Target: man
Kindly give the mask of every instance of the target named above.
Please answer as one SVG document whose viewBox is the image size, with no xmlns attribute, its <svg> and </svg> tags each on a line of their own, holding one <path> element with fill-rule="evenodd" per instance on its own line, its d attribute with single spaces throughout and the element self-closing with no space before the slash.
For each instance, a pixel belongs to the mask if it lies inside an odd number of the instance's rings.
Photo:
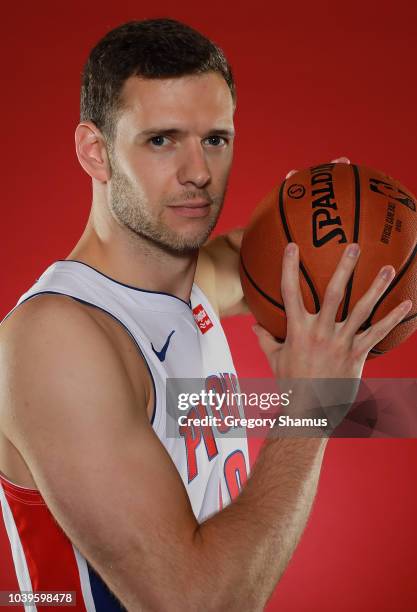
<svg viewBox="0 0 417 612">
<path fill-rule="evenodd" d="M 49 267 L 3 322 L 0 331 L 1 413 L 1 472 L 3 589 L 76 592 L 76 610 L 128 609 L 157 611 L 196 610 L 261 610 L 283 572 L 304 528 L 316 488 L 326 440 L 318 438 L 268 440 L 242 493 L 230 504 L 247 478 L 249 470 L 246 439 L 216 438 L 182 429 L 176 438 L 168 438 L 164 428 L 165 378 L 201 378 L 222 385 L 233 384 L 235 369 L 218 317 L 246 311 L 238 274 L 240 231 L 205 243 L 221 211 L 232 159 L 235 92 L 231 71 L 221 51 L 197 32 L 170 19 L 128 23 L 107 34 L 92 51 L 84 71 L 81 99 L 81 121 L 76 131 L 76 148 L 79 162 L 92 179 L 93 197 L 91 212 L 85 231 L 69 256 Z M 287 341 L 279 345 L 263 328 L 255 328 L 276 378 L 360 377 L 366 355 L 406 314 L 411 304 L 401 305 L 364 333 L 355 334 L 395 274 L 391 266 L 384 268 L 344 323 L 334 323 L 337 309 L 359 254 L 357 245 L 349 245 L 329 284 L 321 311 L 316 316 L 305 311 L 299 288 L 297 246 L 290 243 L 284 257 L 282 287 L 288 321 Z"/>
</svg>

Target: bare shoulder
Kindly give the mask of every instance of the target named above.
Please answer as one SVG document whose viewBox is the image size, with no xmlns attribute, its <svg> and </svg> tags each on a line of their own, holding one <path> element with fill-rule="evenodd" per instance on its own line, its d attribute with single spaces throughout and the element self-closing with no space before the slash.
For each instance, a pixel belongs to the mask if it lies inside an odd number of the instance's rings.
<svg viewBox="0 0 417 612">
<path fill-rule="evenodd" d="M 75 351 L 85 350 L 87 339 L 90 344 L 90 350 L 100 352 L 100 344 L 104 343 L 112 347 L 115 353 L 115 358 L 122 360 L 132 381 L 145 382 L 147 386 L 151 387 L 147 365 L 131 337 L 120 323 L 100 308 L 81 303 L 75 299 L 64 295 L 55 295 L 47 294 L 34 297 L 19 306 L 0 326 L 0 349 L 13 345 L 17 349 L 24 346 L 30 337 L 38 352 L 50 342 L 47 338 L 54 338 L 61 333 L 66 335 Z"/>
<path fill-rule="evenodd" d="M 88 310 L 75 300 L 65 295 L 51 295 L 49 294 L 36 296 L 19 305 L 3 322 L 0 326 L 0 343 L 15 341 L 27 334 L 39 334 L 41 328 L 44 331 L 51 330 L 56 326 L 61 326 L 65 328 L 67 324 L 76 323 L 83 327 L 95 327 L 94 319 Z"/>
<path fill-rule="evenodd" d="M 122 386 L 130 396 L 132 405 L 137 401 L 146 407 L 149 402 L 146 367 L 142 360 L 135 355 L 138 372 L 144 375 L 133 387 L 129 365 L 129 356 L 123 349 L 123 343 L 129 346 L 133 343 L 124 330 L 116 330 L 108 315 L 100 314 L 68 297 L 48 295 L 35 297 L 20 305 L 0 326 L 0 387 L 10 390 L 8 395 L 0 394 L 0 421 L 2 430 L 10 440 L 14 439 L 13 423 L 19 423 L 19 416 L 28 421 L 33 417 L 37 423 L 49 416 L 50 404 L 47 397 L 60 396 L 63 392 L 69 397 L 84 398 L 90 393 L 100 396 L 110 388 L 116 393 Z M 30 414 L 29 405 L 36 405 L 37 415 Z M 13 422 L 12 415 L 17 418 Z"/>
<path fill-rule="evenodd" d="M 76 358 L 80 364 L 87 354 L 91 357 L 103 350 L 103 345 L 108 344 L 110 340 L 109 336 L 105 334 L 103 328 L 87 309 L 74 300 L 66 296 L 47 295 L 34 297 L 20 305 L 17 309 L 10 314 L 0 327 L 0 358 L 2 367 L 8 372 L 12 371 L 16 368 L 23 373 L 25 367 L 35 368 L 40 367 L 49 362 L 54 371 L 70 363 Z"/>
<path fill-rule="evenodd" d="M 56 367 L 61 366 L 66 360 L 71 361 L 76 350 L 85 347 L 87 339 L 94 338 L 97 342 L 91 346 L 91 351 L 105 340 L 102 332 L 89 313 L 73 300 L 65 296 L 46 295 L 34 297 L 20 305 L 5 319 L 0 327 L 0 362 L 2 371 L 7 374 L 23 372 L 26 367 L 41 367 L 45 361 L 56 360 Z"/>
</svg>

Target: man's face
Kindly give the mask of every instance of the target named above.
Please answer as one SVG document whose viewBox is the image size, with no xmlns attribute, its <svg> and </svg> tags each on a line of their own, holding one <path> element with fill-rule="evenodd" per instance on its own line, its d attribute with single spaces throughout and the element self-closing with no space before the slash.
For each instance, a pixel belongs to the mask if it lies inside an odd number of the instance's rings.
<svg viewBox="0 0 417 612">
<path fill-rule="evenodd" d="M 125 82 L 122 93 L 124 106 L 118 120 L 115 138 L 110 156 L 112 171 L 110 186 L 110 208 L 118 223 L 170 250 L 181 252 L 197 248 L 203 244 L 215 225 L 223 204 L 233 153 L 233 103 L 229 88 L 223 78 L 217 72 L 169 79 L 147 79 L 132 77 Z"/>
</svg>

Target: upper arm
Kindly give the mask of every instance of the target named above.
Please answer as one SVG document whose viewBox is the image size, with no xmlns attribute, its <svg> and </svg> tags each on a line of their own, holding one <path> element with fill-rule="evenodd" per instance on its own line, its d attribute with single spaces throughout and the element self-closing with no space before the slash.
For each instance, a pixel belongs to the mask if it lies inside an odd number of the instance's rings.
<svg viewBox="0 0 417 612">
<path fill-rule="evenodd" d="M 145 393 L 140 397 L 134 392 L 122 360 L 106 334 L 90 315 L 74 304 L 46 301 L 33 309 L 30 317 L 22 318 L 0 345 L 0 417 L 6 434 L 22 455 L 49 509 L 68 536 L 128 608 L 158 609 L 164 605 L 157 581 L 163 565 L 166 581 L 175 569 L 172 559 L 183 554 L 196 527 L 196 523 L 185 489 L 172 461 L 152 429 L 147 417 Z M 179 576 L 171 576 L 178 584 Z"/>
<path fill-rule="evenodd" d="M 220 317 L 238 314 L 244 314 L 249 312 L 244 296 L 240 280 L 239 269 L 240 247 L 244 229 L 236 229 L 223 236 L 219 236 L 207 242 L 200 250 L 195 278 L 197 283 L 210 299 Z"/>
</svg>

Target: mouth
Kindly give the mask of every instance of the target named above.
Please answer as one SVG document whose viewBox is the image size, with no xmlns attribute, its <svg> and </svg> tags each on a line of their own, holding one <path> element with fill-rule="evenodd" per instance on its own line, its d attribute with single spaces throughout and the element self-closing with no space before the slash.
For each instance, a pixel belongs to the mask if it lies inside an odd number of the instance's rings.
<svg viewBox="0 0 417 612">
<path fill-rule="evenodd" d="M 177 215 L 184 217 L 193 218 L 200 217 L 204 217 L 208 215 L 210 210 L 210 203 L 206 200 L 193 200 L 185 202 L 176 204 L 168 207 Z"/>
</svg>

